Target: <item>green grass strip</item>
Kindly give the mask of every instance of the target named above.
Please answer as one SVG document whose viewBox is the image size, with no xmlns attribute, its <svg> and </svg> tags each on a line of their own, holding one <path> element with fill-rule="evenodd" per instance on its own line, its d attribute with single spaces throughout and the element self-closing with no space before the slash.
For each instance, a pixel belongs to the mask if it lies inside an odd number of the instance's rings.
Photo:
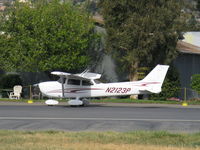
<svg viewBox="0 0 200 150">
<path fill-rule="evenodd" d="M 49 146 L 53 144 L 58 146 L 63 144 L 67 142 L 70 144 L 90 143 L 109 144 L 109 143 L 116 144 L 130 144 L 147 145 L 166 146 L 181 147 L 196 148 L 200 148 L 200 133 L 191 134 L 181 133 L 171 133 L 164 131 L 158 131 L 154 132 L 146 131 L 139 131 L 122 133 L 120 132 L 75 132 L 53 131 L 4 131 L 0 130 L 0 149 L 3 148 L 4 150 L 9 149 L 9 150 L 14 149 L 17 147 L 21 148 L 22 150 L 26 148 L 30 149 L 34 149 L 34 146 L 41 147 L 45 145 Z"/>
<path fill-rule="evenodd" d="M 144 100 L 130 99 L 126 98 L 128 99 L 113 99 L 109 98 L 107 99 L 95 99 L 89 100 L 90 102 L 95 103 L 129 103 L 146 104 L 181 104 L 184 102 L 182 101 L 163 100 Z M 0 101 L 1 102 L 26 102 L 29 100 L 27 99 L 23 99 L 17 100 L 5 98 L 1 98 Z M 200 100 L 191 100 L 189 101 L 190 100 L 186 101 L 189 105 L 200 105 Z M 44 100 L 40 100 L 34 99 L 33 102 L 40 102 L 44 103 L 46 101 Z M 58 99 L 58 101 L 62 102 L 66 102 L 69 100 L 63 99 Z"/>
</svg>

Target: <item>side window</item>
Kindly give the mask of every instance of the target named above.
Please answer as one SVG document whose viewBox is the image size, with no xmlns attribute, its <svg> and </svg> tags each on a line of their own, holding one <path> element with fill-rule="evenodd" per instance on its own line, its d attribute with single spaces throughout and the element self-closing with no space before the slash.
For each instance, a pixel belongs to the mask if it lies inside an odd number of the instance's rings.
<svg viewBox="0 0 200 150">
<path fill-rule="evenodd" d="M 71 85 L 80 85 L 80 80 L 74 79 L 68 79 L 68 84 Z"/>
<path fill-rule="evenodd" d="M 86 80 L 82 80 L 82 85 L 85 86 L 89 86 L 93 84 L 91 82 Z"/>
</svg>

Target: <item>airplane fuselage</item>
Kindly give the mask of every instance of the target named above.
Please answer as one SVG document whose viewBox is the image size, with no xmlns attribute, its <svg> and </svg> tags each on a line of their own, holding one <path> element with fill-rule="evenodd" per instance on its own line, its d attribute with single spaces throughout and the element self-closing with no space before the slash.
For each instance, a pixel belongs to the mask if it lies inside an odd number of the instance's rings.
<svg viewBox="0 0 200 150">
<path fill-rule="evenodd" d="M 154 84 L 160 84 L 156 82 L 146 82 L 136 81 L 134 82 L 128 82 L 108 83 L 102 83 L 88 86 L 72 85 L 64 85 L 64 97 L 69 98 L 80 97 L 78 98 L 92 97 L 119 96 L 129 95 L 136 94 L 141 94 L 150 93 L 147 91 L 140 91 L 145 87 Z M 49 82 L 45 82 L 40 84 L 40 89 L 42 93 L 49 97 L 55 98 L 58 97 L 62 97 L 62 84 L 56 81 L 51 81 Z"/>
<path fill-rule="evenodd" d="M 50 98 L 68 98 L 72 99 L 68 101 L 68 104 L 72 106 L 78 106 L 87 104 L 87 103 L 84 98 L 95 97 L 105 97 L 116 96 L 135 95 L 142 94 L 157 93 L 161 92 L 161 88 L 169 66 L 165 65 L 157 65 L 143 80 L 131 82 L 104 83 L 99 83 L 98 79 L 100 79 L 101 75 L 99 74 L 94 73 L 84 72 L 80 74 L 72 74 L 58 71 L 52 72 L 52 74 L 60 76 L 60 79 L 57 81 L 52 81 L 39 83 L 39 87 L 42 94 Z M 51 104 L 55 102 L 54 100 L 47 100 L 47 105 Z"/>
</svg>

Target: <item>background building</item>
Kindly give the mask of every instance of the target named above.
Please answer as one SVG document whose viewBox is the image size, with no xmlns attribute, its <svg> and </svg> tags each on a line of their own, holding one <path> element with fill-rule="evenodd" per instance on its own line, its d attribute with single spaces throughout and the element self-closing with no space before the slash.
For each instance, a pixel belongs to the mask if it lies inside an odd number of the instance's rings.
<svg viewBox="0 0 200 150">
<path fill-rule="evenodd" d="M 175 58 L 174 64 L 178 71 L 180 76 L 181 85 L 182 91 L 180 96 L 183 100 L 184 94 L 183 89 L 186 88 L 187 88 L 187 99 L 196 98 L 196 97 L 200 98 L 200 95 L 196 92 L 192 90 L 190 85 L 191 83 L 191 81 L 192 75 L 196 74 L 200 74 L 200 32 L 188 32 L 184 34 L 184 38 L 186 38 L 182 41 L 179 41 L 177 46 L 178 50 L 180 53 L 176 59 Z"/>
</svg>

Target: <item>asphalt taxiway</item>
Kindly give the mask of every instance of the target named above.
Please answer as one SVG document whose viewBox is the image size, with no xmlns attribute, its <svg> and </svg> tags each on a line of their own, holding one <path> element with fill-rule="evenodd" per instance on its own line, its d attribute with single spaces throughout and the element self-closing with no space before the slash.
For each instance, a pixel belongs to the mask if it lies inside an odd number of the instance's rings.
<svg viewBox="0 0 200 150">
<path fill-rule="evenodd" d="M 192 106 L 184 107 L 180 105 L 169 105 L 147 104 L 92 104 L 87 107 L 70 107 L 64 103 L 60 105 L 56 106 L 48 106 L 38 103 L 33 104 L 17 103 L 0 103 L 0 129 L 25 130 L 56 130 L 79 131 L 119 131 L 126 132 L 124 131 L 147 130 L 165 130 L 173 132 L 200 132 L 200 106 Z"/>
</svg>

